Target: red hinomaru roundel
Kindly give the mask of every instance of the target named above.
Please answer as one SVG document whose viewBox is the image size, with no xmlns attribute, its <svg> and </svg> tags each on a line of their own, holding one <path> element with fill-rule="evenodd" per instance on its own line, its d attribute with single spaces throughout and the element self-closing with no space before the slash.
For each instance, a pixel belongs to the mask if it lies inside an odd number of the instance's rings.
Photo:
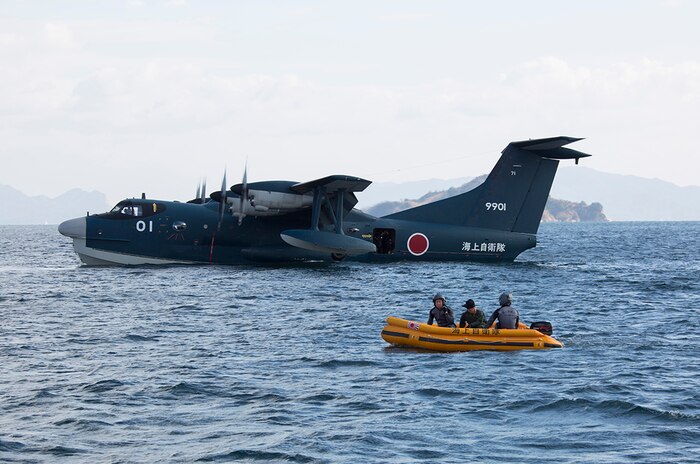
<svg viewBox="0 0 700 464">
<path fill-rule="evenodd" d="M 408 238 L 407 243 L 407 247 L 409 252 L 414 255 L 417 256 L 423 255 L 429 248 L 429 241 L 426 235 L 419 233 L 414 233 Z"/>
</svg>

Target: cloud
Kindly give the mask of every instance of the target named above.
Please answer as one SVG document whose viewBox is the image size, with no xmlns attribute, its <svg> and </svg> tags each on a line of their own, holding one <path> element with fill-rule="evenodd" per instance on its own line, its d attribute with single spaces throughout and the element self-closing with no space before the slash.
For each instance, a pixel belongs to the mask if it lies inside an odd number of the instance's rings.
<svg viewBox="0 0 700 464">
<path fill-rule="evenodd" d="M 154 171 L 162 182 L 172 182 L 173 196 L 188 195 L 200 174 L 215 178 L 225 163 L 237 162 L 249 154 L 256 178 L 283 177 L 301 180 L 329 174 L 328 170 L 366 176 L 395 171 L 397 180 L 426 178 L 425 169 L 410 169 L 434 161 L 441 171 L 477 176 L 489 170 L 499 149 L 512 139 L 564 134 L 590 136 L 599 155 L 591 160 L 597 169 L 623 172 L 633 165 L 637 175 L 652 173 L 680 183 L 693 183 L 694 175 L 659 166 L 657 154 L 665 149 L 675 156 L 690 158 L 689 136 L 700 117 L 700 63 L 691 60 L 678 62 L 645 59 L 598 63 L 551 55 L 515 62 L 504 60 L 499 68 L 449 77 L 438 75 L 410 85 L 354 80 L 319 79 L 324 62 L 310 63 L 316 73 L 269 67 L 257 70 L 258 54 L 241 64 L 237 41 L 222 42 L 221 32 L 210 19 L 160 21 L 124 20 L 30 22 L 0 18 L 0 56 L 4 66 L 0 78 L 0 133 L 5 170 L 0 182 L 28 184 L 34 191 L 55 182 L 55 194 L 76 186 L 101 189 L 111 195 L 152 184 Z M 61 172 L 61 179 L 37 178 L 26 160 L 40 161 L 48 172 Z M 129 165 L 127 180 L 115 174 Z M 362 66 L 341 62 L 349 71 Z M 182 184 L 190 186 L 181 194 L 175 195 Z M 439 163 L 461 158 L 447 166 Z"/>
<path fill-rule="evenodd" d="M 501 75 L 501 83 L 520 92 L 529 91 L 538 98 L 553 94 L 559 99 L 574 99 L 578 102 L 585 101 L 598 103 L 607 102 L 612 105 L 635 103 L 652 99 L 669 99 L 679 101 L 696 98 L 700 87 L 700 63 L 696 62 L 667 63 L 646 59 L 636 62 L 618 62 L 606 67 L 575 66 L 562 59 L 554 57 L 544 57 L 537 60 L 527 62 Z M 545 97 L 542 101 L 548 101 Z"/>
<path fill-rule="evenodd" d="M 77 42 L 72 31 L 68 25 L 64 23 L 48 23 L 44 25 L 44 36 L 49 46 L 52 46 L 66 48 L 71 48 L 77 46 Z"/>
</svg>

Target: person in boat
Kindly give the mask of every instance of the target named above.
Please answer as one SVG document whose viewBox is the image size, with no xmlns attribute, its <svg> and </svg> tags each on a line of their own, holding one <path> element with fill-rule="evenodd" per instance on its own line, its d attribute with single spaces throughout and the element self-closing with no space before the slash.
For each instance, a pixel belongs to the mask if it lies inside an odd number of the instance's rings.
<svg viewBox="0 0 700 464">
<path fill-rule="evenodd" d="M 486 323 L 486 327 L 490 327 L 494 321 L 498 321 L 496 328 L 501 329 L 514 329 L 518 328 L 519 322 L 519 313 L 512 305 L 512 294 L 505 292 L 500 295 L 499 300 L 500 307 L 496 310 L 494 312 Z"/>
<path fill-rule="evenodd" d="M 467 309 L 462 315 L 460 319 L 459 328 L 484 328 L 486 320 L 483 311 L 477 308 L 473 299 L 468 299 L 464 305 L 461 305 Z"/>
<path fill-rule="evenodd" d="M 455 327 L 453 310 L 448 306 L 447 306 L 445 297 L 438 292 L 433 298 L 434 307 L 430 310 L 428 322 L 428 325 L 432 325 L 434 319 L 439 327 Z"/>
</svg>

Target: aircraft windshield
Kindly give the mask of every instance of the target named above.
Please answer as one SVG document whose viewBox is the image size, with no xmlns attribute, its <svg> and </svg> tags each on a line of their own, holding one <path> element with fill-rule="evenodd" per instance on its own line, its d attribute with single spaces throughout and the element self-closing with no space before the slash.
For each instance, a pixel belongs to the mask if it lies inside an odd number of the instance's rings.
<svg viewBox="0 0 700 464">
<path fill-rule="evenodd" d="M 143 211 L 141 205 L 127 205 L 117 204 L 111 211 L 111 213 L 121 214 L 126 216 L 139 217 L 143 216 Z"/>
</svg>

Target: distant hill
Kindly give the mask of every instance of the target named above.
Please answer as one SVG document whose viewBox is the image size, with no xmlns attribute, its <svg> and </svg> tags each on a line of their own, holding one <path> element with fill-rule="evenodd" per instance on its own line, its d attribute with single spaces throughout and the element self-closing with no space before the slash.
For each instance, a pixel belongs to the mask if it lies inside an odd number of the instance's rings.
<svg viewBox="0 0 700 464">
<path fill-rule="evenodd" d="M 606 214 L 610 220 L 621 221 L 677 221 L 700 220 L 700 186 L 681 187 L 659 179 L 650 179 L 627 175 L 605 173 L 582 166 L 561 167 L 557 173 L 550 195 L 560 198 L 574 198 L 589 202 L 598 202 L 604 204 Z"/>
<path fill-rule="evenodd" d="M 105 195 L 98 191 L 88 192 L 78 189 L 73 189 L 55 198 L 49 198 L 45 196 L 28 196 L 9 186 L 0 185 L 0 224 L 28 225 L 33 224 L 58 224 L 67 219 L 83 216 L 89 211 L 92 213 L 103 212 L 109 209 Z"/>
<path fill-rule="evenodd" d="M 662 220 L 683 221 L 691 220 L 700 221 L 700 186 L 680 187 L 662 180 L 600 172 L 581 165 L 559 167 L 550 195 L 556 198 L 576 199 L 586 203 L 557 204 L 557 200 L 550 198 L 543 221 L 589 220 L 583 217 L 595 217 L 605 204 L 605 217 L 615 221 L 658 221 Z M 88 192 L 78 189 L 74 189 L 56 198 L 41 196 L 30 197 L 11 187 L 0 185 L 0 224 L 57 224 L 68 218 L 81 216 L 88 212 L 102 212 L 109 209 L 105 195 L 99 192 Z M 357 206 L 364 211 L 379 216 L 437 199 L 442 195 L 451 196 L 467 191 L 482 182 L 485 176 L 475 178 L 434 179 L 401 183 L 376 182 L 364 192 L 357 195 L 360 202 Z"/>
<path fill-rule="evenodd" d="M 357 208 L 364 210 L 381 202 L 392 201 L 399 201 L 408 198 L 416 198 L 424 193 L 434 189 L 444 190 L 449 188 L 461 186 L 473 179 L 473 177 L 461 177 L 450 179 L 438 179 L 434 178 L 425 180 L 415 181 L 410 181 L 401 183 L 393 182 L 374 182 L 364 191 L 356 195 L 359 201 Z"/>
<path fill-rule="evenodd" d="M 582 201 L 577 203 L 565 200 L 555 199 L 550 196 L 547 201 L 541 222 L 609 222 L 606 216 L 603 212 L 603 207 L 601 203 L 595 202 L 589 205 Z"/>
<path fill-rule="evenodd" d="M 384 201 L 368 208 L 364 211 L 370 214 L 379 217 L 394 213 L 449 197 L 455 196 L 475 188 L 483 182 L 487 176 L 482 175 L 467 182 L 457 187 L 451 187 L 446 189 L 431 191 L 416 199 L 403 199 L 395 201 Z M 437 180 L 437 182 L 432 184 L 432 188 L 444 186 L 447 181 L 441 180 Z"/>
<path fill-rule="evenodd" d="M 542 218 L 542 222 L 607 222 L 601 203 L 595 203 L 588 205 L 583 202 L 576 203 L 570 201 L 554 199 L 550 197 L 547 202 Z M 414 200 L 407 199 L 399 201 L 389 201 L 380 203 L 367 209 L 366 212 L 375 216 L 383 216 L 450 197 L 469 191 L 483 183 L 487 176 L 482 175 L 458 187 L 450 188 L 446 190 L 430 192 Z"/>
</svg>

